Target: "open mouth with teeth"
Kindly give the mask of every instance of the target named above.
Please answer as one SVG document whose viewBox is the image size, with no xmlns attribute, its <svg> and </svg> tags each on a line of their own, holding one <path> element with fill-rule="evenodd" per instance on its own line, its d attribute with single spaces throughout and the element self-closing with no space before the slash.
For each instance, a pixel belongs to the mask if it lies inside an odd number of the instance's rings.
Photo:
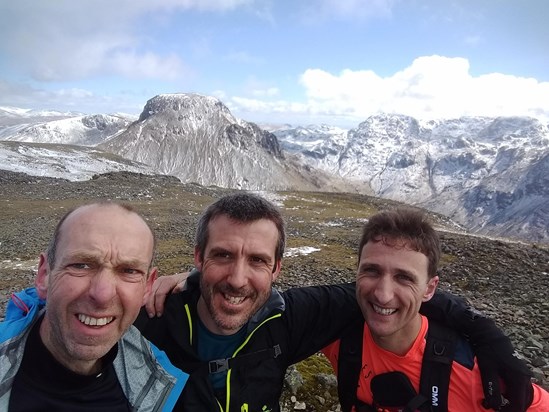
<svg viewBox="0 0 549 412">
<path fill-rule="evenodd" d="M 246 296 L 234 296 L 226 294 L 223 294 L 224 299 L 230 304 L 233 305 L 238 305 L 242 303 L 243 303 L 246 298 Z"/>
<path fill-rule="evenodd" d="M 97 318 L 89 316 L 82 314 L 78 314 L 78 320 L 82 323 L 88 326 L 103 326 L 108 324 L 112 322 L 114 318 L 113 316 Z"/>
<path fill-rule="evenodd" d="M 375 312 L 380 315 L 387 316 L 391 315 L 397 312 L 397 309 L 391 308 L 383 308 L 374 304 L 371 304 L 372 307 Z"/>
</svg>

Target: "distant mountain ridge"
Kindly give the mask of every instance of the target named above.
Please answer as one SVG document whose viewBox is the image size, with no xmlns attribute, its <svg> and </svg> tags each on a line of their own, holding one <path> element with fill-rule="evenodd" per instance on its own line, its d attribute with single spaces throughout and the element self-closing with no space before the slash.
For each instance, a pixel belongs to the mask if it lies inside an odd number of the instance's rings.
<svg viewBox="0 0 549 412">
<path fill-rule="evenodd" d="M 214 97 L 180 93 L 160 95 L 148 100 L 139 118 L 108 115 L 76 116 L 50 122 L 38 123 L 15 130 L 19 126 L 11 124 L 11 135 L 3 125 L 5 117 L 0 109 L 0 140 L 52 141 L 93 146 L 98 153 L 112 153 L 148 165 L 147 171 L 177 176 L 184 182 L 252 190 L 335 190 L 367 193 L 420 206 L 444 214 L 477 233 L 513 237 L 544 242 L 549 241 L 549 127 L 532 118 L 520 117 L 467 117 L 424 122 L 408 116 L 383 114 L 370 117 L 353 129 L 347 130 L 325 125 L 298 127 L 284 125 L 264 127 L 235 118 L 224 104 Z"/>
<path fill-rule="evenodd" d="M 47 114 L 43 115 L 30 117 L 24 117 L 25 120 L 30 119 L 30 123 L 24 122 L 0 128 L 0 140 L 40 143 L 49 143 L 70 144 L 86 146 L 94 146 L 100 143 L 109 137 L 126 129 L 134 119 L 119 115 L 106 115 L 102 114 L 69 116 Z"/>
<path fill-rule="evenodd" d="M 154 170 L 150 166 L 126 159 L 111 153 L 98 150 L 93 147 L 89 147 L 50 143 L 35 143 L 11 141 L 0 141 L 0 169 L 16 172 L 25 173 L 32 176 L 42 176 L 60 178 L 73 181 L 90 180 L 94 175 L 112 172 L 123 171 L 146 174 L 154 174 Z"/>
<path fill-rule="evenodd" d="M 522 117 L 503 117 L 499 118 L 473 117 L 426 122 L 422 123 L 412 117 L 400 115 L 377 115 L 372 116 L 344 135 L 311 129 L 307 133 L 301 128 L 274 131 L 283 147 L 299 155 L 304 162 L 339 175 L 346 179 L 369 185 L 376 195 L 421 206 L 446 215 L 478 233 L 525 238 L 541 241 L 549 241 L 549 128 L 535 119 Z M 309 137 L 299 146 L 299 135 L 323 135 L 312 148 Z"/>
</svg>

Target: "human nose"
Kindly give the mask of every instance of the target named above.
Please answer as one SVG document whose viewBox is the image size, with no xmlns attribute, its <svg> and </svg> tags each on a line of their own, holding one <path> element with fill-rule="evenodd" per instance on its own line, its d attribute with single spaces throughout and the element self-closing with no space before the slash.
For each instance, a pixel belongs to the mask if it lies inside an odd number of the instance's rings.
<svg viewBox="0 0 549 412">
<path fill-rule="evenodd" d="M 391 279 L 387 276 L 382 276 L 378 281 L 375 286 L 374 295 L 377 301 L 381 304 L 386 304 L 392 300 L 394 294 L 394 290 L 393 285 Z"/>
<path fill-rule="evenodd" d="M 89 290 L 89 296 L 99 305 L 106 305 L 112 301 L 116 294 L 116 277 L 112 270 L 105 268 L 100 268 L 91 280 Z"/>
<path fill-rule="evenodd" d="M 237 259 L 234 263 L 231 268 L 231 272 L 228 278 L 228 282 L 233 288 L 238 289 L 242 288 L 242 287 L 246 286 L 247 282 L 247 268 L 244 259 Z"/>
</svg>

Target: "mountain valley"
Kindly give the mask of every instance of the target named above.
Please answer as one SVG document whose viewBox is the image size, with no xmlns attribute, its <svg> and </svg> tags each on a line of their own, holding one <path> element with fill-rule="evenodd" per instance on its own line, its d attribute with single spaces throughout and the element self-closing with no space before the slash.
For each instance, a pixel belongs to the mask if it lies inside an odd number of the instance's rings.
<svg viewBox="0 0 549 412">
<path fill-rule="evenodd" d="M 47 112 L 43 121 L 21 110 L 0 109 L 0 139 L 21 144 L 0 143 L 0 157 L 4 169 L 46 176 L 64 177 L 73 180 L 89 178 L 94 166 L 98 173 L 121 170 L 136 171 L 172 175 L 185 182 L 246 190 L 314 190 L 370 194 L 423 207 L 447 216 L 474 233 L 546 243 L 549 237 L 549 127 L 535 119 L 524 117 L 470 117 L 424 121 L 397 114 L 380 114 L 369 117 L 353 129 L 347 130 L 327 125 L 263 127 L 234 117 L 223 103 L 214 97 L 181 93 L 155 96 L 147 102 L 139 118 L 123 115 L 89 115 Z M 84 153 L 73 162 L 54 148 L 46 150 L 49 143 L 79 145 Z M 27 146 L 28 142 L 44 144 L 43 152 Z M 71 146 L 71 152 L 76 156 L 79 146 Z M 79 163 L 85 170 L 78 170 Z"/>
</svg>

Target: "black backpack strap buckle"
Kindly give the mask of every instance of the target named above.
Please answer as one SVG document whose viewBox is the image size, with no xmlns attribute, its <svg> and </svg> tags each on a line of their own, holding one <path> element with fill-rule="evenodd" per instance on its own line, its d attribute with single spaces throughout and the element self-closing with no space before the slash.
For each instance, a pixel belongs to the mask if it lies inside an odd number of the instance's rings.
<svg viewBox="0 0 549 412">
<path fill-rule="evenodd" d="M 228 370 L 229 368 L 229 359 L 225 358 L 226 359 L 219 359 L 213 360 L 208 362 L 208 369 L 210 374 L 213 374 L 223 372 Z"/>
</svg>

